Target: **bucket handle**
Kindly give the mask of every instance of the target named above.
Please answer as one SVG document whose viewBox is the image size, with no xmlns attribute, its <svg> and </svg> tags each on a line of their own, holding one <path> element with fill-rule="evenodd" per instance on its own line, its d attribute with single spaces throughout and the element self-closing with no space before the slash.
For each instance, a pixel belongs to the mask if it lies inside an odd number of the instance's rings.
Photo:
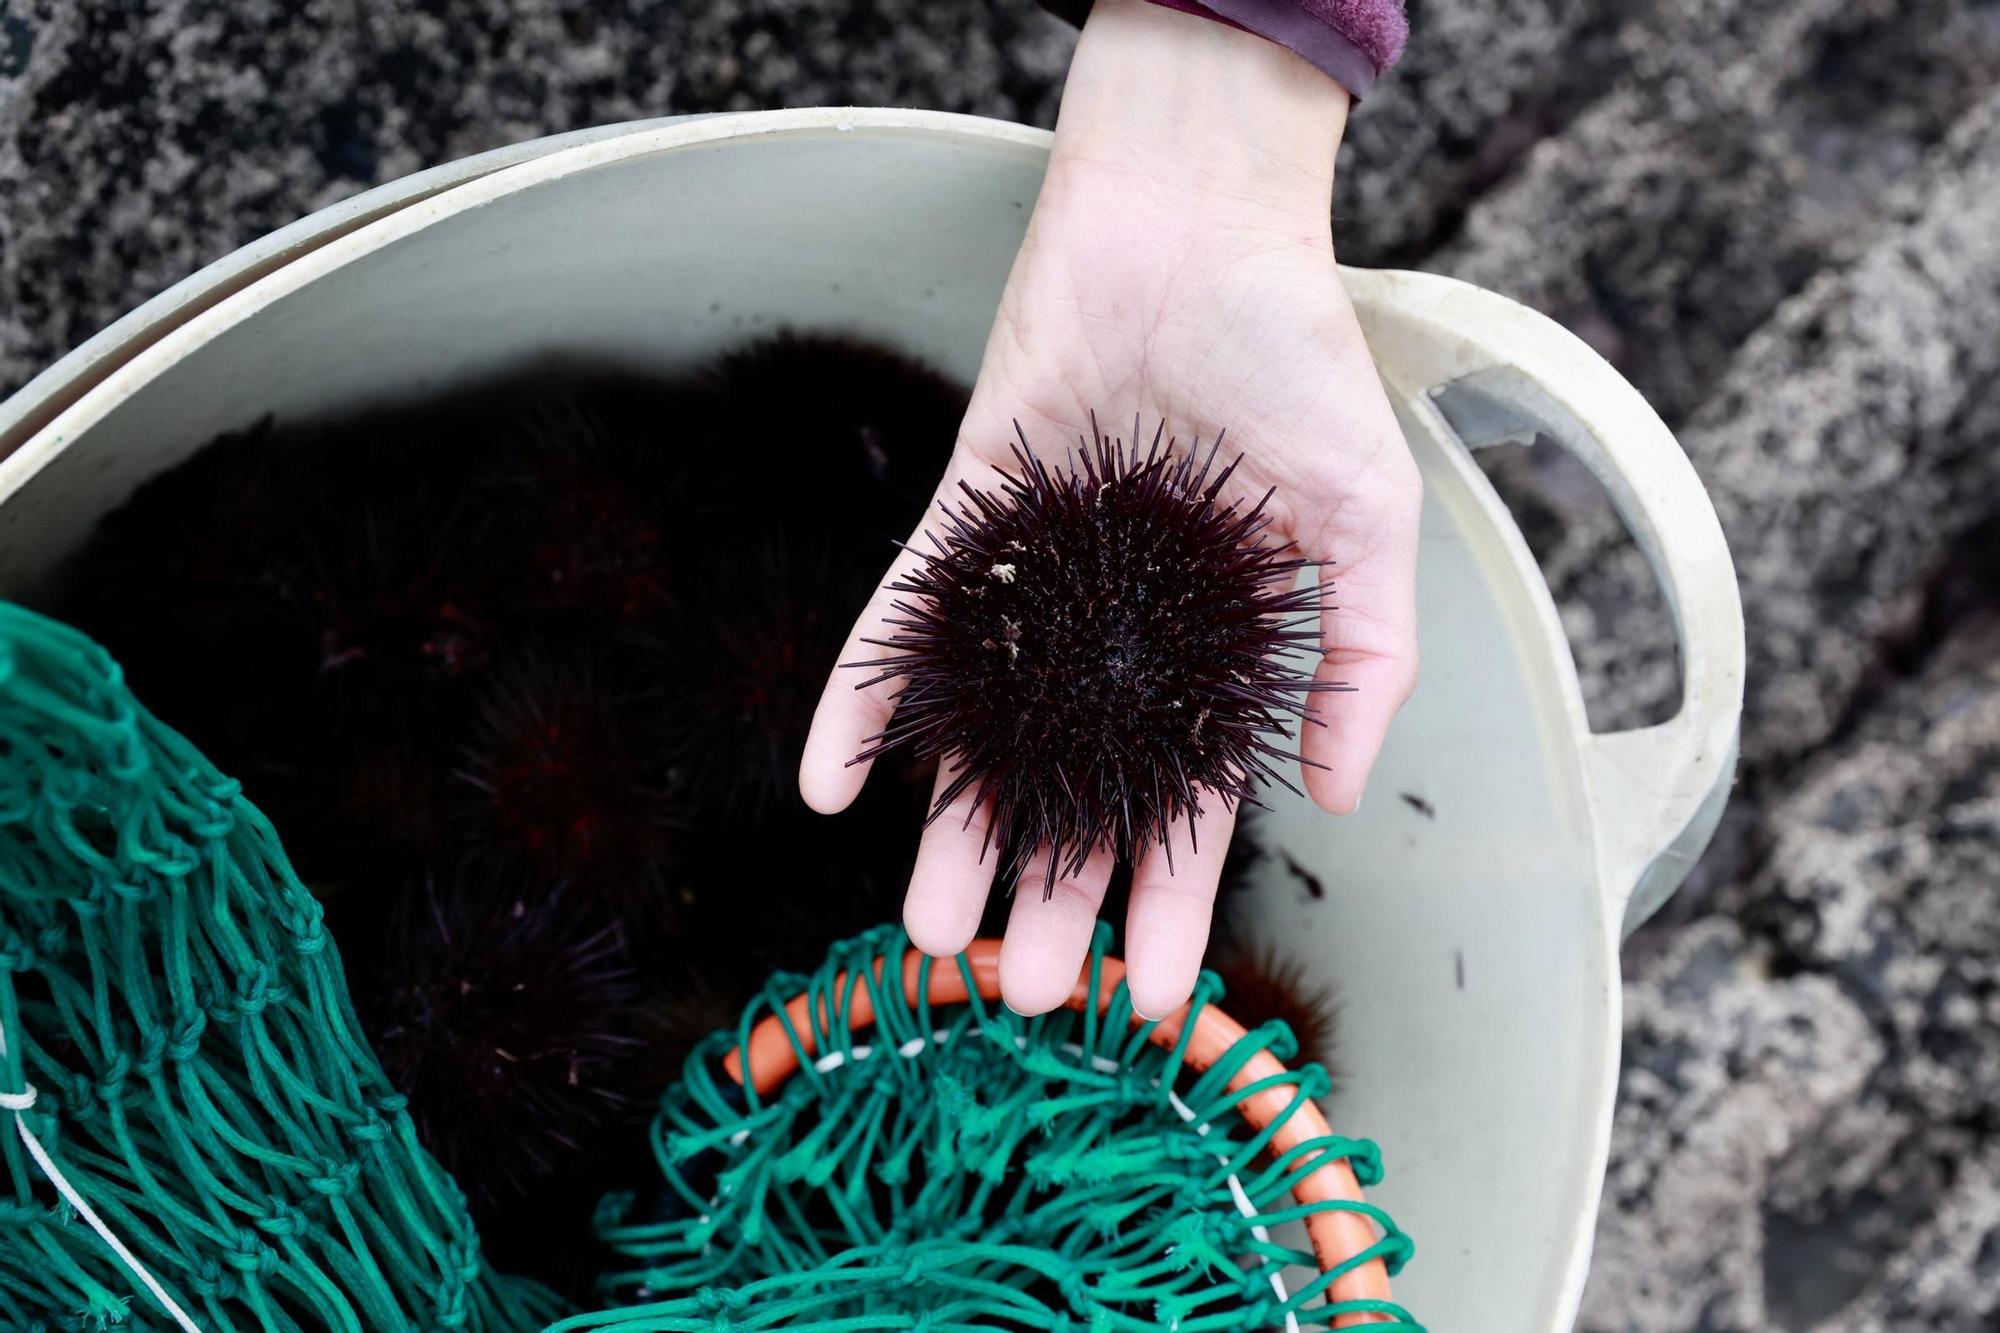
<svg viewBox="0 0 2000 1333">
<path fill-rule="evenodd" d="M 1613 896 L 1609 915 L 1627 936 L 1677 890 L 1717 827 L 1734 775 L 1746 666 L 1741 599 L 1725 537 L 1709 497 L 1685 452 L 1644 398 L 1592 349 L 1552 320 L 1498 294 L 1433 274 L 1351 271 L 1345 276 L 1358 304 L 1385 306 L 1421 323 L 1434 352 L 1416 359 L 1425 379 L 1416 386 L 1466 448 L 1547 440 L 1571 452 L 1598 480 L 1651 565 L 1673 617 L 1682 664 L 1683 699 L 1674 717 L 1653 726 L 1584 737 L 1584 781 L 1594 813 L 1603 881 Z"/>
</svg>

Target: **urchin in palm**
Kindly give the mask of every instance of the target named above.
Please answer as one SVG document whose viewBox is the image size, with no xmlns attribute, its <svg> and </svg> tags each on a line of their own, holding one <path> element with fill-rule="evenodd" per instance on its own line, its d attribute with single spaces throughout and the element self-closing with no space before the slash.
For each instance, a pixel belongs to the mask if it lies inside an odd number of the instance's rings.
<svg viewBox="0 0 2000 1333">
<path fill-rule="evenodd" d="M 991 810 L 985 847 L 1003 849 L 1002 878 L 1010 882 L 1038 847 L 1048 853 L 1046 892 L 1103 848 L 1136 861 L 1155 843 L 1171 858 L 1170 828 L 1201 814 L 1203 792 L 1232 808 L 1268 779 L 1285 784 L 1273 761 L 1298 761 L 1291 724 L 1308 717 L 1311 694 L 1347 687 L 1317 680 L 1290 660 L 1293 649 L 1315 642 L 1324 582 L 1296 586 L 1299 572 L 1318 565 L 1269 535 L 1271 492 L 1252 506 L 1221 496 L 1242 457 L 1216 470 L 1221 435 L 1205 449 L 1180 450 L 1159 431 L 1143 451 L 1095 430 L 1054 469 L 1035 456 L 1017 424 L 1016 466 L 992 492 L 961 482 L 962 502 L 940 504 L 944 522 L 914 571 L 894 584 L 893 636 L 866 641 L 897 654 L 846 665 L 878 670 L 861 688 L 901 678 L 892 719 L 853 762 L 906 746 L 943 762 L 949 776 L 930 813 L 933 820 L 967 793 Z"/>
</svg>

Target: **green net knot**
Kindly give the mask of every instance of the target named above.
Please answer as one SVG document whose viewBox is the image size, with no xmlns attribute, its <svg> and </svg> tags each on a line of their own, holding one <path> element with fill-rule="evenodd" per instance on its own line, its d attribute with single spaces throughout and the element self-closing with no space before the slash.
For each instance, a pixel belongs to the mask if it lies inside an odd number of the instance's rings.
<svg viewBox="0 0 2000 1333">
<path fill-rule="evenodd" d="M 230 1268 L 241 1274 L 266 1277 L 275 1272 L 278 1264 L 278 1253 L 252 1230 L 237 1228 L 219 1249 L 222 1261 Z"/>
</svg>

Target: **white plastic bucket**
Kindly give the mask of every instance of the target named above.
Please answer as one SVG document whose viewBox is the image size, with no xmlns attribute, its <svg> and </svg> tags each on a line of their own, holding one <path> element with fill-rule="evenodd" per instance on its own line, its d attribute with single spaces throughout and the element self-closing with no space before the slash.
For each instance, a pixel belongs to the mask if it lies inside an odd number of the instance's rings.
<svg viewBox="0 0 2000 1333">
<path fill-rule="evenodd" d="M 1556 325 L 1498 296 L 1426 275 L 1350 271 L 1349 287 L 1427 484 L 1420 575 L 1423 681 L 1393 732 L 1360 813 L 1338 820 L 1291 801 L 1265 824 L 1271 881 L 1254 898 L 1257 931 L 1284 937 L 1344 992 L 1346 1088 L 1329 1107 L 1335 1126 L 1382 1143 L 1390 1179 L 1374 1194 L 1418 1240 L 1418 1256 L 1395 1293 L 1438 1330 L 1563 1331 L 1576 1314 L 1606 1157 L 1619 1051 L 1619 939 L 1671 892 L 1712 829 L 1732 771 L 1744 665 L 1741 609 L 1724 538 L 1693 470 L 1656 415 L 1606 364 Z M 904 347 L 969 380 L 1046 163 L 1047 135 L 1003 123 L 907 110 L 821 109 L 647 123 L 521 146 L 421 176 L 320 214 L 182 284 L 65 360 L 0 409 L 0 593 L 30 588 L 140 483 L 215 436 L 271 412 L 286 420 L 442 388 L 542 351 L 668 369 L 782 325 L 845 329 Z M 1467 447 L 1532 436 L 1570 447 L 1603 482 L 1657 568 L 1679 629 L 1686 697 L 1672 721 L 1638 731 L 1591 736 L 1572 660 L 1549 593 L 1513 521 L 1470 457 Z"/>
</svg>

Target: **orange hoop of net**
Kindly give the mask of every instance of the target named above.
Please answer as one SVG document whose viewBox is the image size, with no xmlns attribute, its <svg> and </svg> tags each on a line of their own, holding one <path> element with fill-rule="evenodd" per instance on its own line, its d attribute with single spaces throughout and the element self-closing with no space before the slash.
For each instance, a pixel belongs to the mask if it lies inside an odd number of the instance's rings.
<svg viewBox="0 0 2000 1333">
<path fill-rule="evenodd" d="M 798 1070 L 800 1058 L 818 1053 L 810 997 L 800 994 L 785 1006 L 791 1031 L 777 1014 L 766 1017 L 753 1028 L 747 1046 L 732 1049 L 723 1061 L 727 1075 L 739 1085 L 744 1083 L 743 1059 L 747 1049 L 751 1085 L 761 1094 L 772 1093 Z M 1305 1222 L 1316 1261 L 1323 1271 L 1333 1271 L 1378 1243 L 1373 1224 L 1362 1214 L 1337 1210 L 1313 1214 Z M 1187 1064 L 1204 1072 L 1247 1035 L 1243 1026 L 1210 1004 L 1201 1009 L 1186 1050 Z M 962 1004 L 970 1000 L 965 971 L 955 967 L 924 967 L 923 956 L 911 952 L 904 961 L 903 992 L 909 1004 L 920 1002 L 920 980 L 928 970 L 928 1002 L 934 1005 Z M 1292 1193 L 1300 1204 L 1364 1199 L 1359 1182 L 1346 1159 L 1330 1158 L 1297 1182 Z M 1378 1256 L 1344 1273 L 1328 1287 L 1328 1299 L 1337 1302 L 1389 1302 L 1390 1283 L 1386 1264 Z M 1275 1156 L 1333 1133 L 1318 1107 L 1307 1099 L 1279 1125 L 1269 1150 Z M 1065 1003 L 1080 1013 L 1096 994 L 1100 1014 L 1107 1009 L 1125 974 L 1122 959 L 1104 958 L 1096 988 L 1085 971 Z M 981 999 L 998 999 L 1000 941 L 980 938 L 963 953 Z M 1294 1104 L 1285 1088 L 1272 1087 L 1243 1099 L 1238 1109 L 1248 1124 L 1262 1131 Z M 836 979 L 833 992 L 844 996 L 842 1018 L 856 1031 L 875 1023 L 875 1008 L 867 986 L 846 986 L 844 974 Z M 1228 1082 L 1233 1092 L 1285 1072 L 1285 1065 L 1267 1050 L 1257 1051 Z M 1188 1005 L 1153 1026 L 1148 1041 L 1163 1048 L 1174 1049 L 1187 1028 Z M 1349 1314 L 1334 1320 L 1336 1327 L 1353 1327 L 1383 1320 L 1372 1314 Z M 879 983 L 881 962 L 877 959 L 875 977 Z"/>
</svg>

